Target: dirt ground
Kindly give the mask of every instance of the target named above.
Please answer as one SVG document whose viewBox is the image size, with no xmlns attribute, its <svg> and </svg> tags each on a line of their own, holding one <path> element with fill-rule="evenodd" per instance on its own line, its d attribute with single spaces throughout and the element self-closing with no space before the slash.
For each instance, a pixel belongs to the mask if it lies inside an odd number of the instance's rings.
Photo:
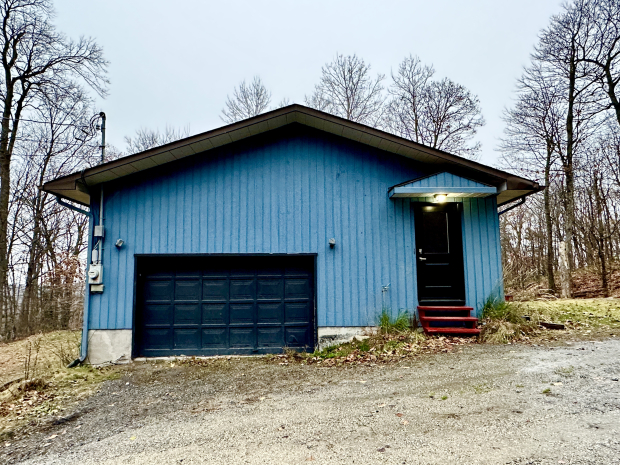
<svg viewBox="0 0 620 465">
<path fill-rule="evenodd" d="M 28 430 L 0 445 L 0 463 L 15 464 L 181 464 L 258 463 L 288 464 L 310 462 L 333 464 L 345 463 L 434 464 L 607 464 L 620 463 L 620 337 L 590 342 L 557 342 L 555 347 L 527 345 L 466 345 L 451 353 L 430 355 L 388 365 L 321 368 L 299 364 L 284 366 L 258 358 L 221 360 L 200 367 L 177 363 L 133 363 L 120 379 L 104 383 L 97 394 L 79 403 L 74 410 Z"/>
</svg>

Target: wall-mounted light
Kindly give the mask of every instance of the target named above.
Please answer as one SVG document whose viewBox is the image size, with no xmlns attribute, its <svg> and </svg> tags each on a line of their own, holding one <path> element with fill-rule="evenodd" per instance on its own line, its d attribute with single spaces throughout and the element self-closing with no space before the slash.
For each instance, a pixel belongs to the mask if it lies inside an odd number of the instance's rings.
<svg viewBox="0 0 620 465">
<path fill-rule="evenodd" d="M 335 247 L 336 243 L 336 242 L 335 238 L 330 238 L 328 242 L 329 242 L 329 247 L 333 249 Z"/>
<path fill-rule="evenodd" d="M 123 246 L 124 242 L 125 241 L 119 238 L 116 242 L 115 245 L 119 250 L 122 246 Z"/>
<path fill-rule="evenodd" d="M 447 194 L 435 194 L 434 199 L 435 197 L 435 202 L 439 203 L 443 203 L 446 202 L 447 198 Z"/>
</svg>

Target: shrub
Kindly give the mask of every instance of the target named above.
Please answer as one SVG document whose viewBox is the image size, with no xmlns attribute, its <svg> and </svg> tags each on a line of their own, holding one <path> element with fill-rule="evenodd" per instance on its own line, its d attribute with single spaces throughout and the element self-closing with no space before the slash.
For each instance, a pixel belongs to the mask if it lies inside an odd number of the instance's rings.
<svg viewBox="0 0 620 465">
<path fill-rule="evenodd" d="M 389 309 L 384 308 L 379 318 L 379 323 L 378 325 L 381 331 L 386 334 L 398 332 L 403 332 L 407 331 L 410 327 L 410 319 L 409 315 L 407 311 L 401 311 L 394 319 L 391 315 Z"/>
<path fill-rule="evenodd" d="M 482 311 L 482 317 L 484 324 L 481 328 L 481 339 L 486 342 L 495 343 L 506 343 L 519 338 L 524 334 L 528 334 L 534 331 L 537 325 L 535 321 L 528 321 L 523 316 L 523 309 L 520 304 L 506 302 L 494 297 L 489 297 L 483 306 Z"/>
</svg>

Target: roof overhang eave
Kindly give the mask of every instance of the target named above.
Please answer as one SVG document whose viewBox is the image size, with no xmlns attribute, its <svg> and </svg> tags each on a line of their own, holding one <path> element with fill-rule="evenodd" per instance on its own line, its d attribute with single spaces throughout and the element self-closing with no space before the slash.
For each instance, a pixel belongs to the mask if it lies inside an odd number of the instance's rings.
<svg viewBox="0 0 620 465">
<path fill-rule="evenodd" d="M 201 134 L 109 162 L 69 175 L 50 181 L 43 186 L 43 190 L 62 197 L 85 205 L 89 205 L 88 191 L 90 187 L 201 153 L 294 123 L 297 123 L 330 133 L 431 165 L 447 165 L 479 178 L 503 191 L 523 188 L 527 190 L 536 189 L 536 183 L 485 165 L 440 151 L 358 123 L 353 122 L 316 110 L 295 104 Z"/>
</svg>

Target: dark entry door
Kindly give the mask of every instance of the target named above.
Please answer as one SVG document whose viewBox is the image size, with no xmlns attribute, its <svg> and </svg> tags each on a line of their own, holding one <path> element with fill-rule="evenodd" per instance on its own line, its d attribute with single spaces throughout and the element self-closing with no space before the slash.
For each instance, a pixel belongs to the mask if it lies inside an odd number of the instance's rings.
<svg viewBox="0 0 620 465">
<path fill-rule="evenodd" d="M 415 213 L 415 224 L 417 267 L 419 305 L 465 305 L 463 255 L 460 204 L 456 203 L 436 204 L 423 204 L 414 205 Z"/>
<path fill-rule="evenodd" d="M 314 350 L 314 256 L 177 256 L 173 257 L 138 257 L 138 280 L 134 356 L 145 356 L 254 354 L 278 352 L 285 348 Z"/>
</svg>

